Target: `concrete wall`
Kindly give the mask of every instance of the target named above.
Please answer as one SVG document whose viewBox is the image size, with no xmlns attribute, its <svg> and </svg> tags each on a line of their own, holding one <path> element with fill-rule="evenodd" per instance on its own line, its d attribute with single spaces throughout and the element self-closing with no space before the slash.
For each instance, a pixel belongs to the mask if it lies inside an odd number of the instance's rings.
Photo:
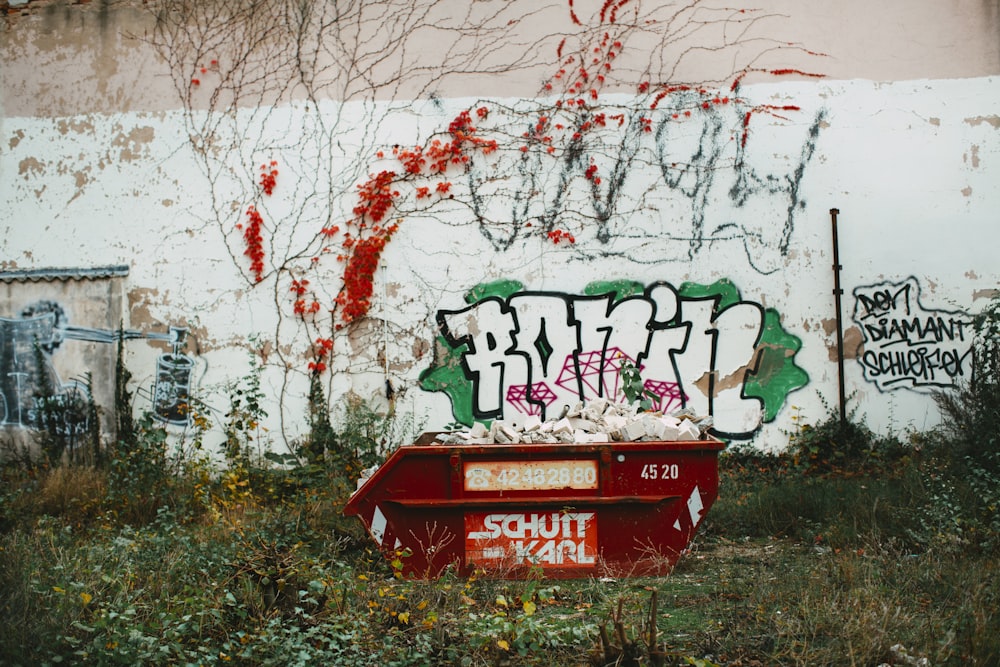
<svg viewBox="0 0 1000 667">
<path fill-rule="evenodd" d="M 742 13 L 716 4 L 512 2 L 349 4 L 338 25 L 318 2 L 304 35 L 276 11 L 235 24 L 196 14 L 156 13 L 163 5 L 106 1 L 84 5 L 30 2 L 15 8 L 0 39 L 0 261 L 5 272 L 124 265 L 129 359 L 141 398 L 182 426 L 155 389 L 179 384 L 205 402 L 217 423 L 227 409 L 226 386 L 248 372 L 251 356 L 261 366 L 275 448 L 302 435 L 309 375 L 317 368 L 332 399 L 352 393 L 414 413 L 429 431 L 459 422 L 551 413 L 583 397 L 616 393 L 621 358 L 636 362 L 665 409 L 686 406 L 714 416 L 719 432 L 769 450 L 782 447 L 799 420 L 819 421 L 837 404 L 838 368 L 830 210 L 838 208 L 846 388 L 858 416 L 880 431 L 925 428 L 939 419 L 929 393 L 969 377 L 971 318 L 998 288 L 997 242 L 1000 21 L 997 2 L 772 2 Z M 376 264 L 366 316 L 345 322 L 364 250 Z M 246 255 L 250 205 L 261 215 L 260 266 Z M 384 219 L 358 218 L 359 191 L 390 206 Z M 23 299 L 14 293 L 0 316 L 17 320 Z M 163 377 L 163 356 L 182 366 L 173 385 Z M 75 313 L 74 295 L 54 291 L 50 298 Z M 433 172 L 434 150 L 459 160 Z M 405 167 L 418 148 L 427 163 Z M 393 171 L 382 190 L 376 176 Z M 245 35 L 263 36 L 251 50 Z"/>
<path fill-rule="evenodd" d="M 91 416 L 83 410 L 88 392 L 92 393 L 94 401 L 103 406 L 113 406 L 116 351 L 114 339 L 123 317 L 124 288 L 127 266 L 99 268 L 87 271 L 5 271 L 0 274 L 0 331 L 0 425 L 8 432 L 30 431 L 42 427 L 44 418 L 40 397 L 53 394 L 63 406 L 58 432 L 81 442 L 87 433 Z M 106 432 L 113 423 L 113 411 L 103 413 L 102 426 Z"/>
</svg>

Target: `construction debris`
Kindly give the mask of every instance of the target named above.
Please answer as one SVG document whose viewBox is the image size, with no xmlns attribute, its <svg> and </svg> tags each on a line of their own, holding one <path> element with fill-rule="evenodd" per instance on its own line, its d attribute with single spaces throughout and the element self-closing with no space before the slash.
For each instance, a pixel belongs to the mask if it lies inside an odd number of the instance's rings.
<svg viewBox="0 0 1000 667">
<path fill-rule="evenodd" d="M 545 443 L 554 444 L 650 441 L 688 441 L 706 438 L 713 423 L 712 417 L 695 415 L 692 410 L 682 409 L 671 414 L 656 412 L 639 412 L 637 406 L 598 398 L 564 410 L 560 417 L 543 421 L 539 416 L 531 415 L 493 421 L 489 427 L 477 422 L 468 430 L 439 434 L 437 443 L 452 445 Z"/>
</svg>

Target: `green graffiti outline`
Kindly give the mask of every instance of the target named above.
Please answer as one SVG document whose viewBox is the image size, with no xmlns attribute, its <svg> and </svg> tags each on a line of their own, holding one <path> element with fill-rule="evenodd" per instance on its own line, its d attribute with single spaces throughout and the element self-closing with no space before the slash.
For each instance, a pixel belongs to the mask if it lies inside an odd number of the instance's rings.
<svg viewBox="0 0 1000 667">
<path fill-rule="evenodd" d="M 795 363 L 795 358 L 802 346 L 801 338 L 782 329 L 780 312 L 768 307 L 764 312 L 763 329 L 754 353 L 757 360 L 756 368 L 745 375 L 743 391 L 745 397 L 761 399 L 764 406 L 763 423 L 774 421 L 790 393 L 807 385 L 809 377 L 806 371 Z M 420 389 L 431 392 L 443 392 L 450 398 L 454 419 L 469 427 L 476 421 L 472 413 L 473 384 L 462 371 L 462 357 L 469 351 L 466 343 L 453 348 L 441 334 L 435 337 L 435 352 L 431 365 L 419 375 Z M 731 279 L 723 278 L 709 285 L 685 281 L 676 291 L 681 299 L 716 298 L 719 312 L 741 301 L 740 292 Z M 470 306 L 488 298 L 499 298 L 505 300 L 524 289 L 524 285 L 516 280 L 504 279 L 476 285 L 465 294 L 464 299 Z M 632 279 L 590 282 L 583 290 L 583 295 L 594 296 L 612 293 L 614 302 L 645 292 L 645 285 Z M 488 424 L 491 420 L 478 420 Z"/>
<path fill-rule="evenodd" d="M 418 382 L 421 389 L 430 392 L 443 392 L 448 396 L 452 406 L 452 414 L 456 422 L 471 427 L 476 420 L 472 412 L 473 382 L 466 377 L 462 368 L 462 358 L 468 351 L 468 345 L 464 343 L 453 348 L 442 334 L 435 337 L 435 352 L 431 365 L 419 375 Z M 499 298 L 504 300 L 524 289 L 523 283 L 512 279 L 503 279 L 490 282 L 477 284 L 464 295 L 466 304 L 473 305 L 487 298 Z M 488 424 L 493 420 L 477 420 Z"/>
<path fill-rule="evenodd" d="M 468 291 L 464 297 L 467 304 L 472 305 L 487 298 L 493 297 L 497 297 L 505 301 L 511 296 L 516 293 L 524 290 L 524 286 L 521 282 L 511 279 L 502 279 L 500 280 L 478 284 Z"/>
<path fill-rule="evenodd" d="M 722 278 L 709 285 L 690 282 L 683 282 L 677 291 L 680 298 L 698 299 L 718 297 L 718 311 L 723 310 L 740 301 L 740 292 L 729 278 Z"/>
<path fill-rule="evenodd" d="M 468 344 L 463 344 L 452 348 L 442 334 L 435 337 L 435 353 L 431 365 L 421 373 L 418 380 L 420 388 L 429 392 L 443 392 L 448 396 L 451 402 L 453 416 L 456 422 L 469 426 L 475 422 L 472 412 L 472 400 L 473 384 L 465 375 L 461 364 L 462 358 L 468 351 Z"/>
<path fill-rule="evenodd" d="M 757 360 L 756 369 L 748 372 L 744 381 L 743 395 L 750 398 L 759 398 L 764 404 L 763 423 L 773 422 L 790 393 L 807 385 L 809 377 L 806 371 L 795 364 L 795 357 L 802 345 L 801 339 L 783 329 L 780 314 L 775 308 L 767 308 L 764 312 L 763 330 L 755 350 Z M 719 299 L 717 308 L 719 312 L 739 302 L 741 298 L 738 289 L 729 278 L 723 278 L 710 285 L 687 282 L 683 283 L 677 291 L 681 298 L 702 298 L 715 297 Z"/>
<path fill-rule="evenodd" d="M 795 364 L 794 358 L 802 346 L 801 339 L 783 329 L 780 322 L 781 316 L 774 308 L 765 309 L 763 333 L 756 349 L 758 356 L 757 369 L 747 375 L 744 385 L 744 396 L 760 398 L 764 402 L 765 410 L 763 420 L 766 424 L 774 420 L 790 393 L 805 386 L 809 380 L 808 372 Z"/>
<path fill-rule="evenodd" d="M 595 296 L 604 295 L 610 293 L 614 294 L 613 302 L 616 303 L 631 296 L 644 293 L 645 287 L 641 282 L 632 280 L 622 279 L 623 280 L 600 281 L 595 281 L 588 284 L 583 290 L 583 294 L 587 296 Z"/>
</svg>

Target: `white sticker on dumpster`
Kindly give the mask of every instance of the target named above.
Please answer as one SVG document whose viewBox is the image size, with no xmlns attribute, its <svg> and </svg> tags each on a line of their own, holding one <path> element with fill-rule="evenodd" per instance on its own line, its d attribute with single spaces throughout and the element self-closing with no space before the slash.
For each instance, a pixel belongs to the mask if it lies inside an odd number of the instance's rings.
<svg viewBox="0 0 1000 667">
<path fill-rule="evenodd" d="M 491 569 L 529 565 L 545 567 L 590 567 L 594 565 L 598 547 L 596 517 L 595 512 L 567 512 L 555 511 L 535 513 L 469 513 L 465 515 L 466 562 Z"/>
<path fill-rule="evenodd" d="M 522 461 L 487 461 L 467 462 L 464 467 L 464 490 L 469 491 L 542 490 L 567 489 L 586 490 L 598 488 L 598 468 L 596 460 L 574 460 Z"/>
</svg>

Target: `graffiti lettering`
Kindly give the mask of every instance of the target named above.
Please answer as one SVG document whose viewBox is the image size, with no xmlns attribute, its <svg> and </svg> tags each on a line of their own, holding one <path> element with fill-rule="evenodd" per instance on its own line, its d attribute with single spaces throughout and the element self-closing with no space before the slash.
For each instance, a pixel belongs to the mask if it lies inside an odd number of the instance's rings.
<svg viewBox="0 0 1000 667">
<path fill-rule="evenodd" d="M 68 385 L 61 393 L 51 396 L 32 397 L 32 407 L 29 411 L 27 423 L 33 427 L 58 436 L 69 438 L 86 434 L 90 425 L 87 411 L 89 395 L 84 385 Z"/>
<path fill-rule="evenodd" d="M 944 350 L 938 349 L 930 351 L 925 346 L 902 351 L 880 352 L 868 351 L 864 353 L 862 362 L 868 371 L 869 377 L 876 378 L 887 376 L 886 384 L 913 379 L 919 380 L 921 384 L 936 384 L 938 370 L 942 372 L 947 381 L 962 374 L 962 366 L 971 349 L 962 353 L 957 350 Z"/>
<path fill-rule="evenodd" d="M 653 407 L 667 412 L 685 406 L 714 418 L 716 433 L 726 437 L 750 437 L 764 421 L 771 421 L 789 392 L 805 384 L 806 374 L 793 363 L 800 342 L 776 326 L 777 314 L 749 301 L 742 301 L 729 280 L 707 286 L 687 284 L 678 289 L 664 282 L 645 287 L 636 283 L 594 283 L 581 295 L 519 291 L 519 285 L 502 282 L 503 290 L 494 294 L 481 286 L 471 293 L 481 295 L 464 309 L 437 313 L 442 336 L 439 347 L 448 358 L 438 360 L 422 377 L 423 389 L 447 392 L 452 398 L 454 416 L 461 421 L 509 418 L 520 412 L 548 418 L 558 415 L 566 406 L 597 397 L 625 401 L 619 378 L 623 361 L 637 366 L 647 389 L 659 399 Z"/>
<path fill-rule="evenodd" d="M 880 316 L 896 310 L 901 306 L 907 315 L 909 312 L 909 297 L 911 284 L 907 283 L 895 291 L 891 289 L 878 289 L 866 295 L 859 290 L 854 290 L 859 306 L 864 307 L 863 319 Z M 902 296 L 902 302 L 899 301 Z"/>
<path fill-rule="evenodd" d="M 592 512 L 552 512 L 548 513 L 471 514 L 465 515 L 466 535 L 466 556 L 470 561 L 482 564 L 507 562 L 513 565 L 526 564 L 545 566 L 593 566 L 597 550 L 597 534 L 596 515 Z"/>
<path fill-rule="evenodd" d="M 576 253 L 635 259 L 635 249 L 655 242 L 661 253 L 670 247 L 676 259 L 693 259 L 714 241 L 742 241 L 753 269 L 766 274 L 779 270 L 790 246 L 797 215 L 805 205 L 799 191 L 827 114 L 818 110 L 802 139 L 795 162 L 773 173 L 767 163 L 735 138 L 731 128 L 742 121 L 747 110 L 737 105 L 721 105 L 707 109 L 685 122 L 678 122 L 676 110 L 661 107 L 645 118 L 617 108 L 618 113 L 632 117 L 629 122 L 607 124 L 574 140 L 570 149 L 556 152 L 547 149 L 523 151 L 515 168 L 498 174 L 493 156 L 475 154 L 468 176 L 469 202 L 482 234 L 498 252 L 510 249 L 522 237 L 563 228 L 592 230 L 594 243 L 576 245 Z M 702 90 L 674 92 L 671 99 L 675 109 L 702 108 Z M 659 210 L 665 197 L 680 214 L 660 219 L 647 219 L 646 210 Z M 716 224 L 709 224 L 707 211 L 711 201 L 721 205 L 713 214 Z M 608 177 L 593 181 L 592 169 Z M 497 225 L 495 220 L 508 220 L 511 224 Z M 656 198 L 656 205 L 650 205 L 647 198 Z"/>
<path fill-rule="evenodd" d="M 902 388 L 918 390 L 954 386 L 956 379 L 964 376 L 971 358 L 971 319 L 962 313 L 927 309 L 920 304 L 918 280 L 912 277 L 901 283 L 886 283 L 854 289 L 856 303 L 853 317 L 864 335 L 864 351 L 859 357 L 866 379 L 876 384 L 881 391 Z"/>
<path fill-rule="evenodd" d="M 921 341 L 942 342 L 946 339 L 952 341 L 965 339 L 964 328 L 968 326 L 969 322 L 951 317 L 946 320 L 940 316 L 930 316 L 926 318 L 914 317 L 912 319 L 880 318 L 876 324 L 865 324 L 864 328 L 870 340 L 874 342 L 906 342 Z"/>
</svg>

